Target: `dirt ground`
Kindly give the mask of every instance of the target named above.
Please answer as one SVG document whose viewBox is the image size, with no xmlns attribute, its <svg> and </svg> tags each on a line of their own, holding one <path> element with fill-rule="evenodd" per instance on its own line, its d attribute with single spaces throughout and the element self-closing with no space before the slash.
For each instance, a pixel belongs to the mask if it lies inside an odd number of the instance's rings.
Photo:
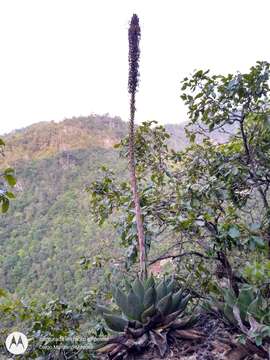
<svg viewBox="0 0 270 360">
<path fill-rule="evenodd" d="M 257 354 L 257 348 L 253 345 L 247 344 L 247 348 L 241 345 L 237 342 L 237 334 L 234 329 L 232 329 L 225 325 L 221 320 L 209 315 L 202 315 L 195 330 L 204 335 L 201 339 L 194 340 L 180 339 L 170 344 L 170 347 L 164 359 L 195 360 L 249 360 L 270 359 L 269 355 L 266 357 L 262 354 Z M 150 349 L 145 353 L 135 359 L 148 360 L 157 360 L 161 359 L 154 349 Z"/>
<path fill-rule="evenodd" d="M 246 343 L 246 346 L 240 344 L 237 340 L 237 335 L 239 335 L 236 330 L 228 327 L 219 319 L 211 315 L 203 314 L 200 318 L 198 323 L 194 329 L 192 329 L 190 335 L 195 334 L 194 339 L 185 339 L 180 336 L 173 340 L 169 341 L 169 348 L 164 358 L 160 357 L 156 348 L 148 348 L 143 353 L 130 356 L 126 359 L 130 360 L 157 360 L 164 359 L 173 360 L 177 359 L 182 360 L 259 360 L 266 359 L 270 360 L 269 356 L 262 352 L 252 343 Z M 102 359 L 106 359 L 106 357 L 102 357 Z"/>
</svg>

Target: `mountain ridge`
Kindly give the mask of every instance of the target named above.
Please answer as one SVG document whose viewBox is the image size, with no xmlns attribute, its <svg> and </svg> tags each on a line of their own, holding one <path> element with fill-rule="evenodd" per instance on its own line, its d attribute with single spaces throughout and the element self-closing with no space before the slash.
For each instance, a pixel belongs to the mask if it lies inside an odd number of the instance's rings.
<svg viewBox="0 0 270 360">
<path fill-rule="evenodd" d="M 16 129 L 9 133 L 2 136 L 6 143 L 5 152 L 5 157 L 0 160 L 0 166 L 16 166 L 17 161 L 28 161 L 48 158 L 62 152 L 94 148 L 110 149 L 124 137 L 128 135 L 128 123 L 117 116 L 112 117 L 107 114 L 101 115 L 94 114 L 87 116 L 75 117 L 57 122 L 53 121 L 39 122 L 20 129 Z M 186 121 L 178 124 L 165 124 L 163 125 L 171 137 L 168 141 L 168 145 L 176 150 L 182 150 L 190 144 L 185 132 Z M 219 143 L 226 141 L 228 134 L 213 131 L 209 135 L 212 140 Z M 197 140 L 200 142 L 202 138 L 199 136 Z M 229 129 L 234 132 L 236 129 Z"/>
<path fill-rule="evenodd" d="M 90 115 L 92 116 L 67 119 L 57 123 L 53 121 L 36 123 L 24 128 L 13 131 L 3 137 L 6 143 L 5 156 L 2 163 L 10 165 L 19 160 L 33 160 L 47 158 L 63 151 L 72 150 L 84 149 L 92 147 L 100 147 L 106 149 L 112 148 L 114 144 L 118 142 L 127 132 L 127 124 L 118 117 L 109 117 L 105 115 Z"/>
</svg>

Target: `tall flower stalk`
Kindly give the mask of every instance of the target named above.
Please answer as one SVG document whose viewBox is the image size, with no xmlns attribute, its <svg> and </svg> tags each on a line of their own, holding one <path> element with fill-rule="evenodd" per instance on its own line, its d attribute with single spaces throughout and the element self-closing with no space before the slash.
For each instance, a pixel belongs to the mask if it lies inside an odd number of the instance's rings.
<svg viewBox="0 0 270 360">
<path fill-rule="evenodd" d="M 128 89 L 130 96 L 130 108 L 129 131 L 129 165 L 131 186 L 133 195 L 133 200 L 135 208 L 138 241 L 139 257 L 140 261 L 141 277 L 144 280 L 147 276 L 147 271 L 145 239 L 141 209 L 140 204 L 140 200 L 137 186 L 136 169 L 134 143 L 134 124 L 136 108 L 136 95 L 139 79 L 139 63 L 140 53 L 139 44 L 141 33 L 139 23 L 139 19 L 137 15 L 133 14 L 128 32 L 129 44 L 129 68 Z"/>
</svg>

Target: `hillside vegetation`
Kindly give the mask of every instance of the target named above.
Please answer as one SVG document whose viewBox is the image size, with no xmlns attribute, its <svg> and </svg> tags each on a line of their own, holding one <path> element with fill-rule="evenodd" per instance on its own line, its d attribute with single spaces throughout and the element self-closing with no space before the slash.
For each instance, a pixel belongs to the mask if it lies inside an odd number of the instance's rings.
<svg viewBox="0 0 270 360">
<path fill-rule="evenodd" d="M 127 124 L 118 118 L 111 118 L 107 116 L 92 116 L 85 118 L 68 119 L 59 123 L 49 122 L 38 123 L 5 136 L 6 145 L 5 156 L 0 166 L 14 166 L 16 170 L 17 185 L 15 189 L 16 197 L 9 212 L 0 218 L 0 286 L 19 295 L 29 298 L 45 299 L 49 296 L 53 298 L 59 297 L 76 303 L 83 298 L 90 285 L 97 282 L 96 271 L 85 272 L 80 264 L 81 258 L 86 255 L 93 259 L 102 252 L 103 256 L 120 256 L 119 239 L 111 223 L 105 224 L 100 229 L 90 216 L 88 195 L 85 190 L 88 185 L 100 177 L 100 169 L 103 164 L 115 170 L 120 179 L 125 177 L 127 164 L 125 160 L 119 161 L 118 152 L 112 146 L 127 134 Z M 173 135 L 172 145 L 182 147 L 186 140 L 181 126 L 171 125 L 170 130 Z"/>
</svg>

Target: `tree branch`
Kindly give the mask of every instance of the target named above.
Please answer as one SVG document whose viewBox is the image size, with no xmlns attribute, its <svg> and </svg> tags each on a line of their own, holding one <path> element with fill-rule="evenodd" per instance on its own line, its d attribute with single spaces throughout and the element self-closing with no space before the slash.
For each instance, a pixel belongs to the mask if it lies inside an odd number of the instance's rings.
<svg viewBox="0 0 270 360">
<path fill-rule="evenodd" d="M 151 261 L 150 261 L 148 265 L 152 265 L 157 262 L 163 260 L 167 259 L 171 259 L 173 260 L 177 258 L 180 258 L 186 256 L 193 256 L 191 255 L 197 256 L 204 259 L 209 260 L 218 260 L 218 258 L 216 257 L 209 257 L 201 253 L 194 251 L 190 251 L 192 252 L 185 252 L 180 254 L 172 255 L 163 255 Z"/>
</svg>

